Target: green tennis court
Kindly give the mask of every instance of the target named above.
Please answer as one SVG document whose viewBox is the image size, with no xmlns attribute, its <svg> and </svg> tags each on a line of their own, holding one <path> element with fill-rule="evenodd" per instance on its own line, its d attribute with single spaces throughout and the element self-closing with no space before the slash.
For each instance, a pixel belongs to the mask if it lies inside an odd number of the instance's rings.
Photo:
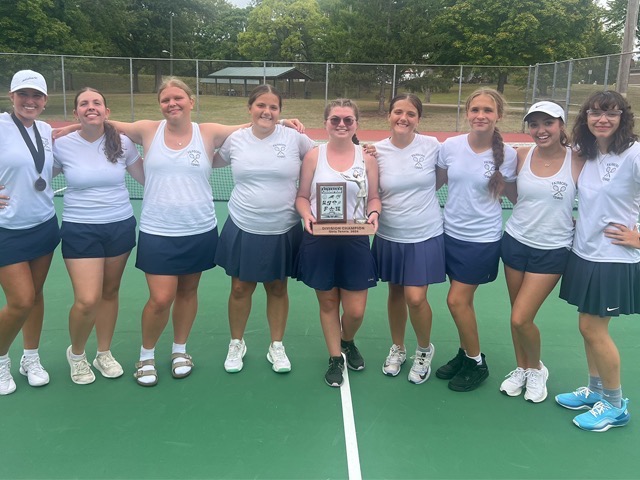
<svg viewBox="0 0 640 480">
<path fill-rule="evenodd" d="M 536 405 L 498 393 L 500 381 L 515 365 L 510 336 L 508 296 L 502 274 L 496 282 L 478 289 L 476 306 L 483 348 L 491 372 L 488 381 L 472 393 L 455 393 L 434 376 L 422 386 L 407 382 L 408 365 L 397 378 L 383 376 L 381 367 L 390 345 L 386 314 L 386 284 L 380 284 L 370 292 L 364 325 L 358 335 L 358 344 L 368 364 L 363 372 L 351 372 L 342 389 L 327 388 L 323 379 L 328 356 L 318 318 L 317 303 L 313 291 L 295 280 L 290 283 L 291 308 L 285 343 L 294 370 L 284 376 L 274 373 L 266 359 L 269 339 L 263 290 L 257 289 L 245 338 L 248 348 L 243 372 L 230 375 L 222 369 L 229 339 L 226 310 L 229 280 L 220 268 L 205 272 L 201 281 L 199 311 L 188 347 L 196 366 L 190 378 L 175 381 L 170 374 L 171 328 L 167 329 L 156 349 L 160 383 L 155 388 L 139 388 L 132 376 L 140 345 L 140 315 L 148 293 L 143 273 L 135 269 L 131 258 L 122 283 L 120 314 L 112 350 L 125 369 L 125 376 L 111 381 L 100 377 L 90 386 L 72 384 L 64 352 L 69 343 L 67 317 L 72 301 L 72 287 L 58 250 L 45 287 L 46 311 L 40 354 L 52 380 L 48 386 L 33 389 L 17 371 L 22 344 L 19 338 L 10 350 L 18 391 L 0 399 L 0 425 L 3 439 L 0 467 L 1 479 L 170 479 L 174 478 L 249 479 L 364 479 L 640 478 L 636 456 L 640 446 L 640 405 L 632 402 L 640 397 L 640 365 L 633 357 L 640 343 L 639 316 L 620 317 L 611 324 L 623 358 L 623 394 L 630 398 L 631 424 L 602 434 L 581 431 L 570 422 L 575 414 L 556 405 L 552 396 L 584 384 L 587 374 L 575 310 L 552 294 L 537 318 L 543 341 L 543 358 L 550 371 L 548 400 Z M 434 366 L 445 362 L 457 351 L 457 334 L 446 305 L 446 283 L 429 288 L 429 299 L 434 312 L 433 341 L 436 349 Z M 216 204 L 220 225 L 226 218 L 226 203 Z M 407 349 L 415 349 L 415 337 L 407 328 Z M 92 336 L 87 347 L 88 358 L 95 354 L 95 340 Z M 62 198 L 56 198 L 56 206 L 61 213 Z M 133 201 L 138 216 L 141 202 Z"/>
</svg>

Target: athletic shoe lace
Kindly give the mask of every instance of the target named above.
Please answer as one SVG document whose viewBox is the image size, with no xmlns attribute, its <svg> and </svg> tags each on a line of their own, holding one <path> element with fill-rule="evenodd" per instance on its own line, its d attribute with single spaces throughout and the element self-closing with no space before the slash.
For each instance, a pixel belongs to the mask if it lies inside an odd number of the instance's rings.
<svg viewBox="0 0 640 480">
<path fill-rule="evenodd" d="M 22 365 L 24 370 L 33 374 L 39 376 L 45 372 L 43 367 L 40 362 L 39 355 L 33 356 L 26 356 L 24 360 Z"/>
<path fill-rule="evenodd" d="M 593 392 L 587 387 L 581 387 L 572 393 L 576 396 L 581 397 L 588 398 Z"/>
<path fill-rule="evenodd" d="M 74 376 L 82 376 L 90 374 L 90 367 L 85 357 L 82 360 L 76 361 L 71 362 L 73 367 L 74 373 L 73 371 Z"/>
<path fill-rule="evenodd" d="M 112 355 L 110 353 L 106 353 L 98 356 L 98 360 L 101 365 L 104 369 L 108 369 L 112 368 L 116 366 L 116 362 Z"/>
<path fill-rule="evenodd" d="M 527 377 L 527 372 L 523 369 L 521 368 L 517 368 L 506 375 L 505 378 L 509 378 L 512 381 L 517 384 L 524 384 Z"/>
<path fill-rule="evenodd" d="M 234 343 L 229 345 L 228 355 L 227 356 L 228 360 L 235 360 L 233 361 L 240 359 L 242 356 L 242 343 L 238 342 L 239 343 Z"/>
<path fill-rule="evenodd" d="M 285 350 L 283 345 L 272 345 L 271 350 L 271 354 L 273 358 L 274 362 L 283 362 L 287 359 L 286 358 Z"/>
<path fill-rule="evenodd" d="M 527 380 L 527 388 L 532 389 L 537 389 L 541 388 L 542 381 L 543 375 L 543 370 L 531 369 L 524 374 Z"/>
<path fill-rule="evenodd" d="M 401 355 L 403 353 L 398 346 L 394 344 L 391 348 L 388 356 L 386 362 L 387 365 L 391 365 L 396 364 L 398 365 L 402 363 Z"/>
<path fill-rule="evenodd" d="M 412 365 L 412 370 L 423 373 L 428 369 L 428 366 L 426 362 L 427 361 L 427 357 L 426 353 L 421 353 L 423 354 L 411 356 L 411 359 L 414 360 L 413 367 Z"/>
<path fill-rule="evenodd" d="M 594 417 L 598 417 L 598 416 L 603 414 L 606 410 L 608 410 L 612 408 L 612 406 L 606 402 L 598 401 L 592 408 L 589 413 L 591 413 Z"/>
<path fill-rule="evenodd" d="M 5 362 L 7 363 L 0 364 L 0 382 L 8 382 L 12 377 L 10 373 L 10 369 L 11 363 L 9 362 Z"/>
</svg>

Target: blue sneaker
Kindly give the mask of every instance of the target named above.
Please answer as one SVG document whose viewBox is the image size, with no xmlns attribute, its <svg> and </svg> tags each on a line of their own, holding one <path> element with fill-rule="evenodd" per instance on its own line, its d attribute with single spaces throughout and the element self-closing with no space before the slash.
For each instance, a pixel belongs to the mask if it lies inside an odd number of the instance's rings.
<svg viewBox="0 0 640 480">
<path fill-rule="evenodd" d="M 626 425 L 630 419 L 630 415 L 627 409 L 628 399 L 622 399 L 622 403 L 620 408 L 615 407 L 605 400 L 598 401 L 589 412 L 578 415 L 573 419 L 573 423 L 583 430 L 598 432 L 603 432 L 608 430 L 613 427 L 620 427 Z"/>
<path fill-rule="evenodd" d="M 593 392 L 587 387 L 580 387 L 575 392 L 560 394 L 555 397 L 556 402 L 563 407 L 573 410 L 587 410 L 593 407 L 598 402 L 602 400 L 601 394 Z"/>
</svg>

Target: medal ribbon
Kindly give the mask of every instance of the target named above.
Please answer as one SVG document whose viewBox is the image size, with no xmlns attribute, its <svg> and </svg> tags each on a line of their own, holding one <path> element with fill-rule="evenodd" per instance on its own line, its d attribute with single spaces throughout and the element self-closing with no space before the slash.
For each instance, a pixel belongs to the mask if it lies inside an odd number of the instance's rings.
<svg viewBox="0 0 640 480">
<path fill-rule="evenodd" d="M 33 127 L 36 140 L 37 148 L 34 145 L 23 123 L 16 117 L 15 113 L 10 114 L 15 123 L 32 155 L 37 173 L 41 175 L 44 165 L 45 157 L 43 144 L 35 122 L 33 123 Z"/>
</svg>

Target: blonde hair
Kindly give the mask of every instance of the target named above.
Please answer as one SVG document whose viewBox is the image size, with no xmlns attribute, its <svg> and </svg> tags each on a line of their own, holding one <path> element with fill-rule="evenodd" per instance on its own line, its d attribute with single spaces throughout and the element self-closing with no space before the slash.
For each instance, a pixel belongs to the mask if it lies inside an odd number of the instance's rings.
<svg viewBox="0 0 640 480">
<path fill-rule="evenodd" d="M 353 101 L 349 99 L 342 98 L 338 98 L 329 102 L 325 108 L 324 113 L 324 117 L 325 123 L 328 119 L 332 109 L 338 107 L 345 107 L 350 108 L 353 110 L 356 121 L 360 120 L 359 119 L 359 110 L 357 104 Z M 354 144 L 359 145 L 359 140 L 354 133 L 352 140 Z"/>
<path fill-rule="evenodd" d="M 190 99 L 194 99 L 194 95 L 192 89 L 183 81 L 176 77 L 167 77 L 158 88 L 158 101 L 161 95 L 164 90 L 170 87 L 175 87 L 183 90 L 187 94 Z"/>
</svg>

